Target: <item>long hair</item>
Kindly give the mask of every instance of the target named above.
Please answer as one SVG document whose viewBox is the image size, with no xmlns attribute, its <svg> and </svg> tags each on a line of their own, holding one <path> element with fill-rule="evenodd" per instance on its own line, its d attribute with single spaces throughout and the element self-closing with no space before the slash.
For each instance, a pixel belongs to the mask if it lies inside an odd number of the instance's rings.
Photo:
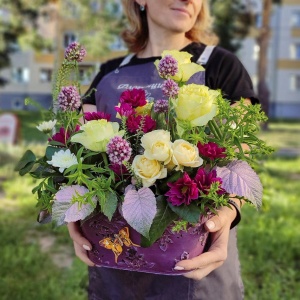
<svg viewBox="0 0 300 300">
<path fill-rule="evenodd" d="M 149 35 L 146 11 L 140 11 L 139 5 L 133 0 L 122 0 L 123 7 L 125 16 L 127 17 L 128 23 L 128 27 L 123 31 L 121 35 L 127 46 L 130 52 L 136 53 L 140 51 L 146 47 L 148 41 Z M 193 27 L 190 31 L 186 32 L 186 37 L 195 42 L 200 42 L 207 45 L 212 45 L 217 44 L 218 40 L 217 36 L 213 33 L 212 26 L 212 16 L 211 18 L 208 2 L 208 0 L 203 0 L 202 7 L 200 12 Z"/>
</svg>

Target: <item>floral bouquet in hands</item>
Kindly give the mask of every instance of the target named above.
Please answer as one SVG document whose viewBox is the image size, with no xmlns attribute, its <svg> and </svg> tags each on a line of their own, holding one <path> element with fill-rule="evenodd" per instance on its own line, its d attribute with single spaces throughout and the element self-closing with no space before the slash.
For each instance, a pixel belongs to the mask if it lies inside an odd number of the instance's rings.
<svg viewBox="0 0 300 300">
<path fill-rule="evenodd" d="M 82 231 L 94 247 L 89 253 L 90 259 L 100 266 L 155 273 L 181 274 L 174 269 L 176 261 L 200 255 L 203 251 L 207 234 L 202 224 L 222 206 L 230 206 L 231 197 L 249 202 L 257 207 L 261 204 L 262 186 L 253 166 L 258 155 L 269 154 L 273 150 L 255 135 L 259 128 L 259 122 L 267 120 L 259 105 L 248 105 L 243 99 L 234 107 L 222 96 L 222 92 L 197 84 L 186 84 L 195 73 L 203 71 L 203 67 L 191 62 L 189 53 L 174 51 L 163 51 L 162 59 L 155 62 L 160 77 L 164 79 L 162 90 L 164 97 L 153 102 L 147 100 L 143 89 L 126 90 L 121 94 L 116 111 L 119 122 L 110 122 L 110 116 L 101 111 L 91 113 L 80 110 L 81 104 L 80 89 L 78 78 L 78 64 L 86 52 L 79 44 L 73 43 L 67 48 L 64 62 L 58 72 L 53 92 L 54 110 L 49 120 L 39 125 L 38 129 L 50 135 L 44 157 L 37 158 L 30 149 L 23 156 L 16 168 L 22 176 L 27 173 L 40 181 L 33 191 L 37 196 L 39 209 L 50 214 L 55 225 L 81 221 Z"/>
</svg>

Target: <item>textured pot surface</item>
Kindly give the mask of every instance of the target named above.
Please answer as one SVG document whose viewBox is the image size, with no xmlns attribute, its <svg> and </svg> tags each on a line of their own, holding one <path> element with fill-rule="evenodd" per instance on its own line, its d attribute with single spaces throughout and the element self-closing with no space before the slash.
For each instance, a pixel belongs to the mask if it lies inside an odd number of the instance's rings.
<svg viewBox="0 0 300 300">
<path fill-rule="evenodd" d="M 208 234 L 204 228 L 203 223 L 205 220 L 193 227 L 189 227 L 187 231 L 181 231 L 178 233 L 172 232 L 170 228 L 167 228 L 162 237 L 155 242 L 154 244 L 147 248 L 140 247 L 141 235 L 129 226 L 122 216 L 118 215 L 113 217 L 111 222 L 103 214 L 99 213 L 85 221 L 82 225 L 82 230 L 85 236 L 91 243 L 93 247 L 89 254 L 89 258 L 98 266 L 119 269 L 159 274 L 174 275 L 181 275 L 186 271 L 177 271 L 173 269 L 177 262 L 184 259 L 192 258 L 201 254 L 203 251 Z"/>
</svg>

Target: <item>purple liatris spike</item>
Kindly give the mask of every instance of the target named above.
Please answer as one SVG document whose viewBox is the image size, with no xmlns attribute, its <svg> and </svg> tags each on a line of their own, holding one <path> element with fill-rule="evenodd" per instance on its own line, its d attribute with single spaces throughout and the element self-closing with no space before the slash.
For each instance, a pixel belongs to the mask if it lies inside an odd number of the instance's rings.
<svg viewBox="0 0 300 300">
<path fill-rule="evenodd" d="M 170 76 L 174 76 L 178 71 L 178 64 L 177 60 L 170 55 L 167 55 L 159 61 L 158 68 L 159 75 L 164 78 L 168 78 Z"/>
<path fill-rule="evenodd" d="M 162 91 L 165 96 L 170 98 L 174 98 L 178 93 L 179 91 L 179 87 L 177 83 L 175 81 L 171 79 L 166 79 L 168 80 L 164 81 L 162 88 Z"/>
<path fill-rule="evenodd" d="M 157 113 L 167 113 L 168 111 L 168 107 L 169 105 L 168 100 L 162 99 L 155 101 L 154 106 L 154 112 Z"/>
<path fill-rule="evenodd" d="M 65 53 L 65 59 L 69 61 L 74 61 L 81 62 L 85 56 L 86 54 L 86 50 L 77 42 L 73 42 L 66 48 Z"/>
<path fill-rule="evenodd" d="M 60 108 L 64 111 L 70 110 L 73 111 L 77 109 L 81 106 L 80 96 L 75 86 L 68 86 L 66 87 L 62 87 L 61 91 L 58 96 L 58 104 Z"/>
<path fill-rule="evenodd" d="M 132 149 L 130 145 L 126 140 L 119 136 L 116 136 L 111 139 L 107 145 L 107 153 L 109 157 L 109 159 L 111 163 L 121 165 L 123 161 L 128 161 L 130 158 L 132 153 Z"/>
</svg>

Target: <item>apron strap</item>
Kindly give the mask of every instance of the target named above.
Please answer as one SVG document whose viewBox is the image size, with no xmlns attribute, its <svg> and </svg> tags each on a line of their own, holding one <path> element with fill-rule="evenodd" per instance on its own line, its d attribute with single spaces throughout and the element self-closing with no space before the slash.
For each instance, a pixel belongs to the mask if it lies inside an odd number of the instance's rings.
<svg viewBox="0 0 300 300">
<path fill-rule="evenodd" d="M 118 69 L 115 69 L 114 73 L 117 73 L 115 74 L 119 73 L 119 68 L 126 65 L 130 62 L 131 58 L 135 55 L 132 53 L 128 55 L 124 57 L 124 58 L 120 64 L 117 68 Z"/>
<path fill-rule="evenodd" d="M 214 50 L 215 46 L 206 46 L 203 52 L 198 59 L 196 63 L 201 65 L 205 65 L 208 61 L 213 50 Z"/>
</svg>

